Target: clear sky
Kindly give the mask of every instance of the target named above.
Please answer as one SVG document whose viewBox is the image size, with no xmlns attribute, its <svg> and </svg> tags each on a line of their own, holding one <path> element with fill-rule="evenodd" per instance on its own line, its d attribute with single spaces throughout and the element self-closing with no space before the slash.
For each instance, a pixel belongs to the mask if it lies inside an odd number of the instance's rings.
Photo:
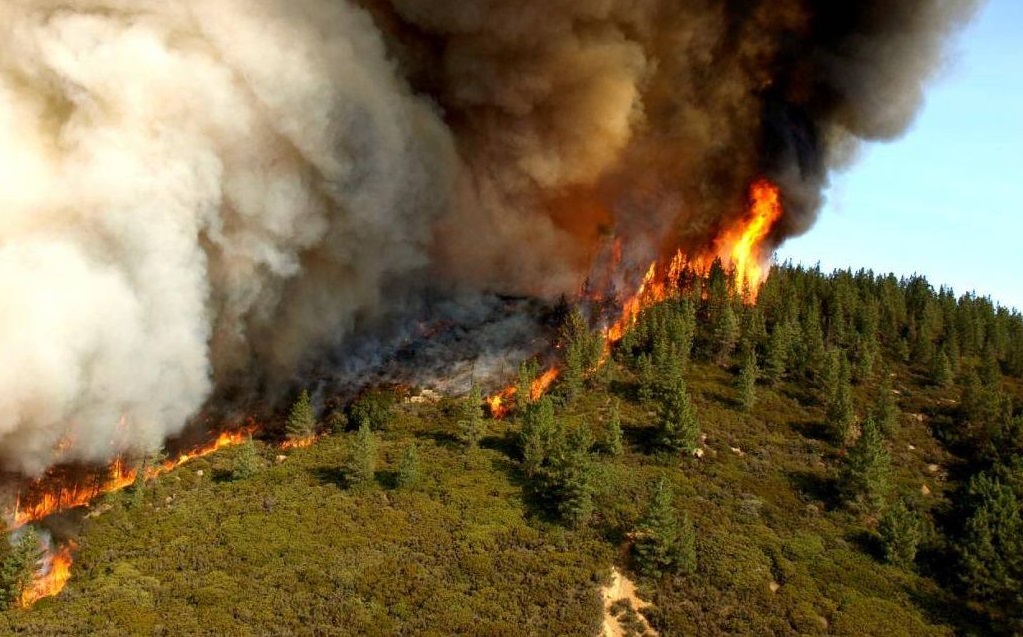
<svg viewBox="0 0 1023 637">
<path fill-rule="evenodd" d="M 811 265 L 819 261 L 823 269 L 868 267 L 876 271 L 926 275 L 936 289 L 941 284 L 951 285 L 958 294 L 973 290 L 1004 305 L 1023 310 L 1023 0 L 992 0 L 954 42 L 948 64 L 927 93 L 927 106 L 907 135 L 891 144 L 866 146 L 859 160 L 850 170 L 834 176 L 828 203 L 812 231 L 785 244 L 777 258 Z"/>
</svg>

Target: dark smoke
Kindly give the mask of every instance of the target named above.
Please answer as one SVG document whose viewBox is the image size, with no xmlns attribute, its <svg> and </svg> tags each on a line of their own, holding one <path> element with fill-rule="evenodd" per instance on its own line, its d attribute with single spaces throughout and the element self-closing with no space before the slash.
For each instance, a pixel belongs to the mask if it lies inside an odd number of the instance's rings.
<svg viewBox="0 0 1023 637">
<path fill-rule="evenodd" d="M 748 184 L 765 175 L 782 186 L 787 213 L 771 238 L 776 244 L 811 227 L 831 171 L 850 162 L 862 141 L 892 139 L 906 130 L 923 101 L 923 87 L 942 65 L 945 40 L 975 11 L 977 0 L 84 0 L 4 0 L 0 8 L 0 300 L 0 464 L 34 474 L 59 461 L 101 461 L 119 453 L 152 449 L 177 433 L 217 388 L 253 376 L 285 385 L 303 360 L 361 329 L 390 314 L 424 306 L 423 293 L 468 299 L 482 291 L 551 297 L 578 291 L 611 240 L 622 241 L 627 266 L 682 247 L 700 249 L 743 214 Z"/>
</svg>

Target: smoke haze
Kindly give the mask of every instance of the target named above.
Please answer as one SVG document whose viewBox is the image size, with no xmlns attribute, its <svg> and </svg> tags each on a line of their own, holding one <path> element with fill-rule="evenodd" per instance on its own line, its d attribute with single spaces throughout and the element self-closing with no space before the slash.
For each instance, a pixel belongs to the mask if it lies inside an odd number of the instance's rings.
<svg viewBox="0 0 1023 637">
<path fill-rule="evenodd" d="M 943 0 L 688 0 L 361 0 L 0 0 L 0 429 L 0 465 L 34 475 L 60 461 L 103 461 L 119 453 L 155 449 L 199 410 L 215 387 L 250 373 L 285 379 L 318 344 L 337 341 L 430 288 L 549 295 L 576 291 L 611 237 L 623 241 L 627 264 L 640 264 L 676 248 L 704 246 L 743 213 L 748 184 L 761 175 L 781 184 L 787 209 L 773 243 L 811 227 L 831 168 L 847 163 L 861 140 L 894 139 L 907 128 L 923 100 L 923 86 L 940 66 L 946 36 L 973 13 L 975 2 Z"/>
</svg>

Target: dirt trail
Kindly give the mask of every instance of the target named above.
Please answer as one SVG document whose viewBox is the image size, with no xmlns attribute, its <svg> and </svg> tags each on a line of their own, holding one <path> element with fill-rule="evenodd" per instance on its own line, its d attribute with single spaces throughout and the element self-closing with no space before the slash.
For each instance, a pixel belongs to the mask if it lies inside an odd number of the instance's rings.
<svg viewBox="0 0 1023 637">
<path fill-rule="evenodd" d="M 635 635 L 658 637 L 658 633 L 652 629 L 641 611 L 651 605 L 638 597 L 635 584 L 619 571 L 617 567 L 612 567 L 612 579 L 609 585 L 601 589 L 604 608 L 604 621 L 600 637 L 627 637 Z M 620 601 L 624 601 L 627 605 L 627 609 L 621 608 L 622 604 L 615 604 Z"/>
</svg>

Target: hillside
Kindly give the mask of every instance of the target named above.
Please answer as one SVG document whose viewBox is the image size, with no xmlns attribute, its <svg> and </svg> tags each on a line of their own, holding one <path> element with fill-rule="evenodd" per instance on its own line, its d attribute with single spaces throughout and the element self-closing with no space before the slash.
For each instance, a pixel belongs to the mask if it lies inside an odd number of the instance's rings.
<svg viewBox="0 0 1023 637">
<path fill-rule="evenodd" d="M 78 541 L 72 580 L 59 596 L 0 614 L 0 633 L 19 635 L 597 635 L 604 620 L 600 592 L 615 565 L 637 584 L 650 625 L 662 635 L 895 635 L 1010 634 L 1023 628 L 1023 528 L 1019 505 L 1023 495 L 1023 319 L 982 299 L 934 289 L 923 280 L 776 267 L 753 305 L 742 303 L 719 269 L 706 280 L 686 281 L 674 297 L 644 311 L 603 365 L 601 343 L 575 313 L 564 321 L 562 377 L 546 397 L 524 401 L 504 420 L 483 419 L 480 402 L 456 397 L 410 401 L 389 392 L 372 392 L 348 406 L 345 417 L 325 415 L 317 444 L 283 452 L 267 441 L 231 448 L 95 503 L 89 517 L 65 516 Z M 538 370 L 526 366 L 521 374 L 524 389 Z M 621 423 L 621 453 L 612 423 Z"/>
</svg>

